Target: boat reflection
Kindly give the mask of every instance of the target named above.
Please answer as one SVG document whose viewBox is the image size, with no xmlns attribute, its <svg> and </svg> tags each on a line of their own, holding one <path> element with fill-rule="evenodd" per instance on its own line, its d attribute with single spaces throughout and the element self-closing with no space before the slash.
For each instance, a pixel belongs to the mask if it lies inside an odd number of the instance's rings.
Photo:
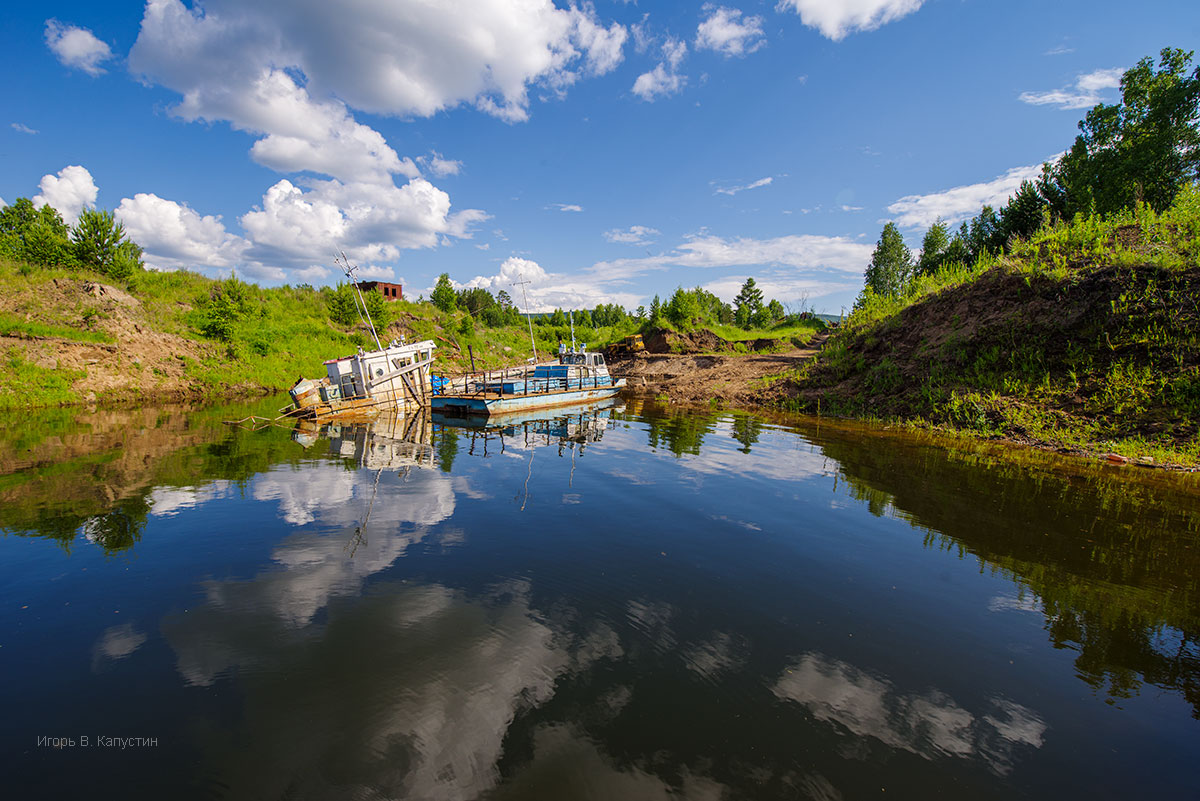
<svg viewBox="0 0 1200 801">
<path fill-rule="evenodd" d="M 498 415 L 465 417 L 449 416 L 433 413 L 432 418 L 434 425 L 442 430 L 459 429 L 469 432 L 472 445 L 470 452 L 474 456 L 476 443 L 480 443 L 479 452 L 481 456 L 489 456 L 488 444 L 495 443 L 501 452 L 515 444 L 523 448 L 557 445 L 561 456 L 566 449 L 577 447 L 581 453 L 587 445 L 599 442 L 614 420 L 614 415 L 623 411 L 623 403 L 615 399 L 597 403 L 590 403 L 545 410 Z"/>
</svg>

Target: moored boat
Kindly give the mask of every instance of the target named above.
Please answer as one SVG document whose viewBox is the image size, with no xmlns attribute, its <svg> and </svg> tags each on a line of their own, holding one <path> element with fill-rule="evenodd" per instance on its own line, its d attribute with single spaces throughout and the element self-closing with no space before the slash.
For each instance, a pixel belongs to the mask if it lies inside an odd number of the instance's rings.
<svg viewBox="0 0 1200 801">
<path fill-rule="evenodd" d="M 596 401 L 614 397 L 625 385 L 625 379 L 614 379 L 609 372 L 603 354 L 575 348 L 561 350 L 557 361 L 530 365 L 493 372 L 474 373 L 450 381 L 442 392 L 430 398 L 433 413 L 449 416 L 486 416 Z"/>
<path fill-rule="evenodd" d="M 431 339 L 414 343 L 394 342 L 377 350 L 367 351 L 360 349 L 358 353 L 325 361 L 326 376 L 315 379 L 301 378 L 290 391 L 294 406 L 288 412 L 295 416 L 310 418 L 347 417 L 373 414 L 384 408 L 402 409 L 428 406 L 433 393 L 431 370 L 435 345 Z"/>
</svg>

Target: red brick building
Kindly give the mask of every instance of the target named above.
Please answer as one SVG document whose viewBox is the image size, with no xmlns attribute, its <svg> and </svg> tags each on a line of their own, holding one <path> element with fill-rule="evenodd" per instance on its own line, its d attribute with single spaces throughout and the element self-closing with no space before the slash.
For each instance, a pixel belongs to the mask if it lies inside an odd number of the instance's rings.
<svg viewBox="0 0 1200 801">
<path fill-rule="evenodd" d="M 402 287 L 400 284 L 378 281 L 367 281 L 363 282 L 359 282 L 358 286 L 362 292 L 376 291 L 380 292 L 386 300 L 393 301 L 402 299 Z"/>
</svg>

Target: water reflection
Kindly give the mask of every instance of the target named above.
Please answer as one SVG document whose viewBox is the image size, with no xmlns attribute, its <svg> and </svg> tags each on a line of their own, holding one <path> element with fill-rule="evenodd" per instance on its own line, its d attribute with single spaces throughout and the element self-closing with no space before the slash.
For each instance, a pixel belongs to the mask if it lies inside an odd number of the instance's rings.
<svg viewBox="0 0 1200 801">
<path fill-rule="evenodd" d="M 772 688 L 777 697 L 801 704 L 818 720 L 837 724 L 856 736 L 869 737 L 889 747 L 908 751 L 930 759 L 938 757 L 979 758 L 1001 776 L 1010 772 L 1018 747 L 1041 747 L 1046 726 L 1036 713 L 1010 700 L 991 698 L 987 714 L 973 714 L 936 689 L 920 694 L 899 693 L 888 679 L 874 677 L 844 662 L 817 654 L 804 654 L 785 669 Z"/>
<path fill-rule="evenodd" d="M 597 624 L 578 634 L 533 612 L 529 585 L 511 581 L 475 596 L 435 583 L 384 587 L 355 603 L 335 606 L 322 621 L 271 615 L 279 582 L 300 569 L 287 565 L 248 582 L 228 583 L 210 595 L 206 608 L 166 619 L 163 629 L 179 657 L 179 672 L 188 682 L 206 685 L 236 669 L 248 691 L 242 723 L 208 744 L 223 781 L 247 798 L 278 797 L 291 793 L 300 798 L 355 797 L 372 792 L 388 797 L 475 798 L 497 785 L 505 734 L 521 710 L 541 704 L 553 695 L 556 680 L 568 671 L 584 671 L 596 661 L 621 657 L 621 650 L 611 631 Z M 266 596 L 266 604 L 244 597 L 255 592 Z M 225 747 L 230 742 L 253 745 L 250 749 Z M 305 702 L 296 704 L 297 690 Z"/>
<path fill-rule="evenodd" d="M 200 783 L 227 797 L 353 798 L 847 798 L 880 791 L 913 798 L 950 784 L 970 796 L 1006 795 L 1018 778 L 1031 795 L 1053 796 L 1050 773 L 1082 753 L 1094 773 L 1079 781 L 1100 790 L 1114 742 L 1129 761 L 1194 744 L 1195 729 L 1128 726 L 1129 736 L 1105 740 L 1126 718 L 1077 692 L 1081 679 L 1102 698 L 1139 710 L 1200 709 L 1198 494 L 1183 480 L 1060 463 L 1039 453 L 1020 461 L 991 447 L 793 419 L 615 405 L 464 425 L 419 415 L 380 418 L 372 424 L 238 431 L 220 425 L 244 410 L 95 416 L 73 424 L 56 417 L 41 439 L 27 431 L 0 448 L 0 527 L 20 537 L 50 537 L 65 548 L 145 555 L 145 568 L 182 550 L 166 581 L 183 588 L 163 602 L 107 561 L 85 564 L 128 593 L 125 602 L 77 624 L 86 671 L 186 693 L 203 715 L 165 702 L 157 722 L 180 719 L 174 742 L 196 744 Z M 78 678 L 58 678 L 71 704 L 102 695 Z M 66 654 L 72 617 L 40 612 Z M 5 655 L 34 648 L 16 623 L 0 639 Z M 1022 667 L 996 669 L 1009 647 L 1026 655 Z M 1177 789 L 1191 780 L 1173 767 L 1159 773 Z M 907 579 L 920 591 L 891 593 Z"/>
</svg>

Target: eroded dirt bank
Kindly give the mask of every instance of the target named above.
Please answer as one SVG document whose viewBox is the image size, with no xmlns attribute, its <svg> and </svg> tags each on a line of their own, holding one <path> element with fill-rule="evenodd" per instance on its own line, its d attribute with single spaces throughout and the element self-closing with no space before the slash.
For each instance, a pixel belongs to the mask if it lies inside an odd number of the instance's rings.
<svg viewBox="0 0 1200 801">
<path fill-rule="evenodd" d="M 760 406 L 767 401 L 763 391 L 769 379 L 795 369 L 818 353 L 828 337 L 828 332 L 819 333 L 804 347 L 789 347 L 775 352 L 733 353 L 731 344 L 707 330 L 684 337 L 676 335 L 666 339 L 648 337 L 648 347 L 655 351 L 670 348 L 705 351 L 696 353 L 664 352 L 645 352 L 630 356 L 609 358 L 610 368 L 615 375 L 627 378 L 630 393 L 657 397 L 664 396 L 673 403 Z M 750 344 L 763 349 L 786 345 L 781 342 L 762 340 Z"/>
</svg>

